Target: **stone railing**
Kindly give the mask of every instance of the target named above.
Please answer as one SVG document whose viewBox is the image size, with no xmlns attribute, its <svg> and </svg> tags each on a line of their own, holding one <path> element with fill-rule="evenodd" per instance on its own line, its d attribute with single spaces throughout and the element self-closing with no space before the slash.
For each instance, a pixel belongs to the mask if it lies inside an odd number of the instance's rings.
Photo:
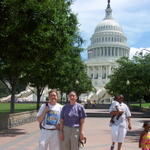
<svg viewBox="0 0 150 150">
<path fill-rule="evenodd" d="M 25 124 L 26 123 L 32 122 L 36 120 L 36 117 L 37 111 L 28 111 L 19 113 L 7 114 L 0 114 L 0 130 L 5 129 L 9 129 L 9 128 Z"/>
<path fill-rule="evenodd" d="M 110 105 L 111 104 L 86 104 L 83 106 L 87 109 L 109 109 Z"/>
</svg>

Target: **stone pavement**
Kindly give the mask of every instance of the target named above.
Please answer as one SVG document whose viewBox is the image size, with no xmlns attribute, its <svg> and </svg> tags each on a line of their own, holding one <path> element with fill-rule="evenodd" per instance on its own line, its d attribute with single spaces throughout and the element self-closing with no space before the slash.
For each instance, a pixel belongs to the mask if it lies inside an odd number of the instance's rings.
<svg viewBox="0 0 150 150">
<path fill-rule="evenodd" d="M 38 144 L 39 132 L 40 132 L 37 121 L 36 122 L 30 123 L 24 125 L 12 128 L 8 130 L 6 130 L 0 131 L 0 150 L 38 150 Z M 86 137 L 87 137 L 87 142 L 83 150 L 110 150 L 111 138 L 110 133 L 109 122 L 110 118 L 106 117 L 103 116 L 105 115 L 101 115 L 104 117 L 87 117 L 85 124 L 85 129 L 84 129 Z M 141 130 L 142 125 L 142 121 L 146 120 L 150 120 L 149 118 L 132 118 L 132 124 L 133 128 L 132 130 L 128 132 L 125 142 L 123 145 L 122 150 L 138 150 L 138 144 L 139 134 Z M 97 113 L 97 111 L 100 113 L 104 114 L 107 113 L 107 110 L 90 110 L 86 110 L 87 113 Z"/>
</svg>

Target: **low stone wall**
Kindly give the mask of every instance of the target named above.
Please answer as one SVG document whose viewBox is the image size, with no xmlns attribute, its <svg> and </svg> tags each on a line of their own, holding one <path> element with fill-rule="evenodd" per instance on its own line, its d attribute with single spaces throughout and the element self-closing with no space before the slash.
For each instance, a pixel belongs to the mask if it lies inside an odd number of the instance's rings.
<svg viewBox="0 0 150 150">
<path fill-rule="evenodd" d="M 149 112 L 150 114 L 150 108 L 141 108 L 138 106 L 130 106 L 131 111 L 144 112 Z"/>
<path fill-rule="evenodd" d="M 86 104 L 83 106 L 87 109 L 109 109 L 110 105 L 111 104 Z"/>
<path fill-rule="evenodd" d="M 0 114 L 0 130 L 5 129 L 9 129 L 9 128 L 25 124 L 26 123 L 32 122 L 36 120 L 36 117 L 37 111 L 29 111 L 25 112 L 18 113 L 8 114 Z"/>
</svg>

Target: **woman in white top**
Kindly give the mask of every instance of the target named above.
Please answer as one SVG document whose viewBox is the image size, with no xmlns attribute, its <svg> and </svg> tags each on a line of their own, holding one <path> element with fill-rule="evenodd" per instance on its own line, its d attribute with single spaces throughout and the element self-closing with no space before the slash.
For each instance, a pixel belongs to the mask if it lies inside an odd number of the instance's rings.
<svg viewBox="0 0 150 150">
<path fill-rule="evenodd" d="M 119 102 L 118 109 L 116 112 L 113 107 L 115 106 L 111 105 L 109 109 L 110 114 L 114 116 L 113 121 L 115 122 L 111 125 L 112 137 L 112 141 L 111 150 L 114 150 L 115 143 L 118 143 L 118 149 L 116 150 L 121 150 L 121 147 L 124 140 L 127 132 L 127 128 L 130 129 L 131 129 L 131 123 L 130 121 L 131 113 L 128 107 L 124 102 L 123 104 L 124 98 L 124 96 L 122 95 L 118 95 L 120 96 L 116 96 L 117 101 Z M 120 115 L 120 116 L 118 119 L 118 115 Z"/>
<path fill-rule="evenodd" d="M 47 104 L 42 104 L 40 108 L 38 113 L 37 114 L 37 120 L 41 125 L 41 129 L 39 143 L 39 150 L 48 150 L 49 147 L 49 150 L 60 150 L 59 130 L 60 115 L 61 113 L 62 107 L 63 106 L 58 103 L 57 104 L 58 96 L 57 90 L 53 89 L 49 92 L 49 100 Z"/>
</svg>

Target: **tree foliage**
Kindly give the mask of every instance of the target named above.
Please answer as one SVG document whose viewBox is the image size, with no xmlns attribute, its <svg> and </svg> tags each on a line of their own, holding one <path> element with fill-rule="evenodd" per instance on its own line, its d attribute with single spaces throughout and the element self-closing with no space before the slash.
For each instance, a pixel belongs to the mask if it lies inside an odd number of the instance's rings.
<svg viewBox="0 0 150 150">
<path fill-rule="evenodd" d="M 46 0 L 42 1 L 36 0 L 2 0 L 0 3 L 0 47 L 1 51 L 0 58 L 0 79 L 6 84 L 10 91 L 12 96 L 11 99 L 11 112 L 15 111 L 14 110 L 14 103 L 17 84 L 23 79 L 28 79 L 25 81 L 30 81 L 33 86 L 42 88 L 44 86 L 46 78 L 45 77 L 46 72 L 44 68 L 46 67 L 50 68 L 53 63 L 53 58 L 55 58 L 57 52 L 63 50 L 67 50 L 68 44 L 73 43 L 74 38 L 76 34 L 77 27 L 77 23 L 76 16 L 72 13 L 70 9 L 71 1 L 67 0 Z"/>
<path fill-rule="evenodd" d="M 54 81 L 55 85 L 61 92 L 69 94 L 68 93 L 69 91 L 74 90 L 76 91 L 79 96 L 82 93 L 87 92 L 92 90 L 92 86 L 91 81 L 87 75 L 86 71 L 86 67 L 81 59 L 80 53 L 82 50 L 81 48 L 77 47 L 70 47 L 70 48 L 67 54 L 66 52 L 65 54 L 59 53 L 56 60 L 55 59 L 55 64 L 57 64 L 57 68 L 55 65 L 57 72 L 55 75 L 55 77 Z"/>
<path fill-rule="evenodd" d="M 80 80 L 81 76 L 85 80 L 79 81 L 81 86 L 82 81 L 86 80 L 88 78 L 85 75 L 84 68 L 80 57 L 79 56 L 80 51 L 74 50 L 75 47 L 79 48 L 79 43 L 82 43 L 82 40 L 79 35 L 78 30 L 78 22 L 76 16 L 72 12 L 70 8 L 72 1 L 70 0 L 6 0 L 2 0 L 0 3 L 0 48 L 1 52 L 0 57 L 0 80 L 6 85 L 10 91 L 11 95 L 11 112 L 14 112 L 14 105 L 15 95 L 17 91 L 17 87 L 23 83 L 30 83 L 32 86 L 37 88 L 37 108 L 38 110 L 41 95 L 44 88 L 48 83 L 50 88 L 56 87 L 63 91 L 66 91 L 62 80 L 66 80 L 65 84 L 69 84 L 67 90 L 68 92 L 68 88 L 72 89 L 73 85 L 70 88 L 70 82 L 74 83 L 75 77 L 78 77 L 77 80 Z M 89 80 L 88 83 L 84 83 L 84 89 L 86 89 L 90 84 Z M 64 74 L 62 69 L 66 69 L 65 75 L 66 74 L 65 78 L 63 78 Z M 69 74 L 70 70 L 74 70 L 74 73 Z M 60 88 L 59 83 L 62 83 Z M 81 92 L 85 90 L 80 89 Z M 58 77 L 59 74 L 62 78 Z M 69 65 L 73 65 L 70 67 Z"/>
<path fill-rule="evenodd" d="M 0 81 L 0 98 L 3 97 L 10 95 L 9 94 L 8 88 Z"/>
<path fill-rule="evenodd" d="M 106 88 L 110 94 L 114 95 L 119 94 L 123 94 L 131 100 L 129 101 L 136 101 L 139 99 L 140 99 L 145 96 L 149 96 L 150 94 L 150 54 L 145 55 L 137 54 L 139 55 L 135 55 L 131 60 L 128 58 L 121 58 L 121 59 L 117 61 L 119 66 L 116 68 L 115 68 L 113 73 L 110 77 L 110 80 L 106 86 Z M 129 81 L 129 84 L 127 84 L 127 81 Z"/>
</svg>

